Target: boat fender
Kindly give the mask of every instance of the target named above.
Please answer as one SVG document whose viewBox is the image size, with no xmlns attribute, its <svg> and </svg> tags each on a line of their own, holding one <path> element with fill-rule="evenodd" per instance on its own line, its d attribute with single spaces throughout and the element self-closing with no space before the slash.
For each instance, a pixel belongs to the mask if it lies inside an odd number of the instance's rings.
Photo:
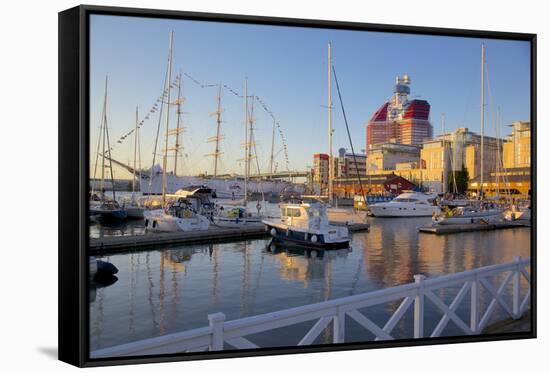
<svg viewBox="0 0 550 373">
<path fill-rule="evenodd" d="M 119 272 L 118 268 L 114 265 L 114 264 L 100 260 L 97 260 L 97 273 L 101 273 L 105 275 L 113 275 Z"/>
<path fill-rule="evenodd" d="M 318 240 L 317 235 L 312 235 L 311 238 L 311 242 L 316 243 Z"/>
<path fill-rule="evenodd" d="M 276 229 L 274 228 L 272 228 L 270 232 L 271 236 L 276 237 Z"/>
<path fill-rule="evenodd" d="M 111 263 L 99 260 L 97 260 L 97 271 L 94 277 L 94 282 L 102 286 L 108 286 L 112 284 L 119 279 L 114 275 L 119 272 L 117 267 Z"/>
</svg>

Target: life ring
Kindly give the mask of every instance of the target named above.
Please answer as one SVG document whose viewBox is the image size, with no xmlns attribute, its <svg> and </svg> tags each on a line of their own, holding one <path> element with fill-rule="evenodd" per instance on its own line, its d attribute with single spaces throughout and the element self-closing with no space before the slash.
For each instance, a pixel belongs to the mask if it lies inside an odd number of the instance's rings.
<svg viewBox="0 0 550 373">
<path fill-rule="evenodd" d="M 318 239 L 317 235 L 312 235 L 311 238 L 311 242 L 316 243 L 317 243 Z"/>
</svg>

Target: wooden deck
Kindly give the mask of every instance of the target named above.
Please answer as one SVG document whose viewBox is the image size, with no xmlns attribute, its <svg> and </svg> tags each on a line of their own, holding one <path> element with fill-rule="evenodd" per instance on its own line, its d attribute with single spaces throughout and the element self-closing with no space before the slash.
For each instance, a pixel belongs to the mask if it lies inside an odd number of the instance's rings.
<svg viewBox="0 0 550 373">
<path fill-rule="evenodd" d="M 200 244 L 226 242 L 257 238 L 268 237 L 269 235 L 264 226 L 255 224 L 241 227 L 212 227 L 205 231 L 178 232 L 168 233 L 149 233 L 141 235 L 115 236 L 111 236 L 99 238 L 90 238 L 90 244 L 89 246 L 91 254 L 102 254 L 127 251 L 132 250 L 144 250 L 156 248 L 160 246 L 166 246 L 180 244 Z M 354 224 L 347 226 L 350 232 L 366 231 L 370 228 L 368 224 Z M 345 225 L 340 223 L 334 223 L 337 225 Z"/>
</svg>

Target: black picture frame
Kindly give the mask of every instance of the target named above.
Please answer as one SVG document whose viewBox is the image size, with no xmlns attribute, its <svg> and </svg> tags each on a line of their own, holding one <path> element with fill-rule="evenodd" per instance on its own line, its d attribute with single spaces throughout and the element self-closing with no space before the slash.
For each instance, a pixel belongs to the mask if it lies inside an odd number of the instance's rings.
<svg viewBox="0 0 550 373">
<path fill-rule="evenodd" d="M 537 103 L 536 56 L 537 34 L 405 26 L 304 19 L 282 18 L 161 10 L 81 5 L 59 13 L 59 165 L 59 259 L 59 360 L 81 367 L 161 362 L 304 353 L 394 347 L 536 338 L 537 317 L 536 312 L 537 289 L 536 230 L 537 173 L 536 158 Z M 531 233 L 531 288 L 531 331 L 519 333 L 429 338 L 378 342 L 350 343 L 299 347 L 267 348 L 247 350 L 175 354 L 152 356 L 91 359 L 89 355 L 88 304 L 87 279 L 88 268 L 87 253 L 89 241 L 87 227 L 88 212 L 87 193 L 89 174 L 88 166 L 89 162 L 89 75 L 89 18 L 92 14 L 179 19 L 186 20 L 219 21 L 234 23 L 372 31 L 426 35 L 454 36 L 528 41 L 531 46 L 531 109 L 532 139 L 531 144 L 532 166 L 531 178 L 533 211 Z"/>
</svg>

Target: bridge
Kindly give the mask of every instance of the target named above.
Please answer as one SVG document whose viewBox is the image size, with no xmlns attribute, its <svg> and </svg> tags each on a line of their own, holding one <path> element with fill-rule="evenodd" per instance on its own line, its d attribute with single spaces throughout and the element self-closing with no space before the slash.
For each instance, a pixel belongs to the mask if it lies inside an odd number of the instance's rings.
<svg viewBox="0 0 550 373">
<path fill-rule="evenodd" d="M 188 352 L 216 351 L 228 349 L 253 349 L 262 347 L 253 341 L 254 335 L 290 326 L 295 330 L 307 324 L 306 332 L 296 346 L 314 345 L 324 331 L 330 332 L 333 344 L 346 342 L 346 325 L 365 329 L 377 341 L 408 337 L 396 336 L 394 330 L 400 321 L 412 323 L 412 338 L 440 337 L 450 323 L 454 323 L 460 334 L 475 335 L 483 333 L 498 306 L 513 320 L 518 320 L 531 305 L 531 294 L 530 289 L 521 294 L 521 282 L 531 284 L 530 259 L 515 257 L 513 262 L 488 266 L 467 271 L 429 278 L 423 275 L 414 275 L 414 282 L 380 290 L 331 300 L 264 314 L 226 321 L 225 315 L 219 312 L 208 315 L 208 326 L 187 331 L 170 334 L 98 350 L 90 352 L 93 358 L 113 357 Z M 384 325 L 378 325 L 369 314 L 369 307 L 388 304 L 392 302 L 399 304 Z M 432 330 L 428 330 L 425 309 L 428 302 L 440 311 L 441 317 Z M 449 304 L 440 298 L 452 287 L 460 289 Z M 482 308 L 481 291 L 488 296 L 486 308 Z M 413 318 L 403 317 L 411 307 Z"/>
</svg>

